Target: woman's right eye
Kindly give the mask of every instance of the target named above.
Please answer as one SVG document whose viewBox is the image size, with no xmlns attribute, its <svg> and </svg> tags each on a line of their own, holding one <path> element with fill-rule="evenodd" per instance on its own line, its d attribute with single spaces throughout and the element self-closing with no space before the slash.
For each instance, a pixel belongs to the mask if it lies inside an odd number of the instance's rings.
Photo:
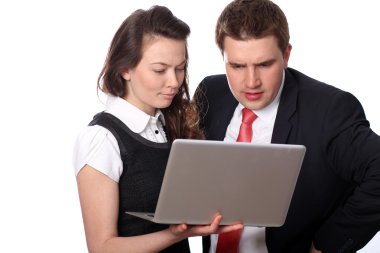
<svg viewBox="0 0 380 253">
<path fill-rule="evenodd" d="M 159 73 L 160 74 L 165 72 L 165 70 L 163 69 L 157 69 L 153 70 L 155 73 Z"/>
</svg>

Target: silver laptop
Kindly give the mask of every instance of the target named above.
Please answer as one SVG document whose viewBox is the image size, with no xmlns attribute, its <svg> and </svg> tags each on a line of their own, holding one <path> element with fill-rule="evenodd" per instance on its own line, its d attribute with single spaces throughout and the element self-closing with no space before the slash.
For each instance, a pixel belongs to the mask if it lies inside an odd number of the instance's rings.
<svg viewBox="0 0 380 253">
<path fill-rule="evenodd" d="M 154 213 L 127 212 L 127 213 L 156 223 L 169 224 L 185 223 L 190 224 L 209 224 L 212 219 L 217 212 L 223 215 L 222 226 L 239 222 L 247 226 L 262 226 L 271 227 L 280 226 L 284 224 L 293 193 L 303 160 L 306 149 L 303 145 L 277 144 L 259 144 L 202 140 L 190 140 L 178 139 L 173 142 L 156 208 Z"/>
</svg>

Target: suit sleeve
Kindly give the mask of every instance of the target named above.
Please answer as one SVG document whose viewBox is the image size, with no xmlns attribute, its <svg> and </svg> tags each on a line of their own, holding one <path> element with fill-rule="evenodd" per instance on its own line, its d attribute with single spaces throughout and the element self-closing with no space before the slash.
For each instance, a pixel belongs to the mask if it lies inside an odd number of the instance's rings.
<svg viewBox="0 0 380 253">
<path fill-rule="evenodd" d="M 360 103 L 355 97 L 348 93 L 336 93 L 330 103 L 330 104 L 324 120 L 324 146 L 327 158 L 338 175 L 345 181 L 353 185 L 352 191 L 347 198 L 325 221 L 318 230 L 315 236 L 314 241 L 317 249 L 320 249 L 323 253 L 334 252 L 354 252 L 366 245 L 369 240 L 379 231 L 380 227 L 380 137 L 371 130 L 367 121 L 362 107 Z"/>
</svg>

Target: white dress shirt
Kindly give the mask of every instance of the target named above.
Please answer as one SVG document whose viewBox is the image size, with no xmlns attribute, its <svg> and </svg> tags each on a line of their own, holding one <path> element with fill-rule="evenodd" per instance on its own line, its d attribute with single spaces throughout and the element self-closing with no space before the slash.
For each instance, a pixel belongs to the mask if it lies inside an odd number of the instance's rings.
<svg viewBox="0 0 380 253">
<path fill-rule="evenodd" d="M 79 133 L 74 147 L 73 162 L 76 175 L 87 164 L 106 175 L 116 182 L 118 182 L 123 170 L 123 164 L 120 155 L 119 147 L 116 139 L 108 129 L 98 125 L 87 126 Z M 167 141 L 163 126 L 165 124 L 162 112 L 158 109 L 154 117 L 147 114 L 120 97 L 108 96 L 106 104 L 105 112 L 109 113 L 121 120 L 130 130 L 153 142 L 157 142 L 162 143 Z"/>
<path fill-rule="evenodd" d="M 284 76 L 285 72 L 283 72 L 282 84 L 276 97 L 271 104 L 260 110 L 253 110 L 257 117 L 252 125 L 253 132 L 252 143 L 270 143 L 271 141 L 274 125 L 280 98 L 282 91 L 284 80 Z M 261 227 L 251 227 L 245 226 L 240 237 L 239 252 L 242 253 L 266 253 L 268 252 L 265 241 L 265 228 Z M 231 142 L 236 142 L 242 120 L 242 113 L 243 105 L 239 103 L 234 112 L 233 116 L 227 129 L 224 141 Z M 215 253 L 217 244 L 218 235 L 211 235 L 211 245 L 209 253 Z"/>
</svg>

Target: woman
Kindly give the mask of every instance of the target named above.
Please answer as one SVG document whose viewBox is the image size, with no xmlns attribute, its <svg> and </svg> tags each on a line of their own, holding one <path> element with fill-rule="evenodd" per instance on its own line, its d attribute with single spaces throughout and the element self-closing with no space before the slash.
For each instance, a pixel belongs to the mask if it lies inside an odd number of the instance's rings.
<svg viewBox="0 0 380 253">
<path fill-rule="evenodd" d="M 106 110 L 96 115 L 90 125 L 79 134 L 75 149 L 74 161 L 88 248 L 90 252 L 190 252 L 187 237 L 226 232 L 241 228 L 241 225 L 219 227 L 221 216 L 217 215 L 208 226 L 189 226 L 185 224 L 167 226 L 153 223 L 127 215 L 124 211 L 135 211 L 154 212 L 171 144 L 175 138 L 204 138 L 198 127 L 197 109 L 190 103 L 187 79 L 187 67 L 188 57 L 186 40 L 190 32 L 189 27 L 170 12 L 166 7 L 155 6 L 148 10 L 137 10 L 124 21 L 114 36 L 105 63 L 98 80 L 98 88 L 107 94 Z"/>
</svg>

